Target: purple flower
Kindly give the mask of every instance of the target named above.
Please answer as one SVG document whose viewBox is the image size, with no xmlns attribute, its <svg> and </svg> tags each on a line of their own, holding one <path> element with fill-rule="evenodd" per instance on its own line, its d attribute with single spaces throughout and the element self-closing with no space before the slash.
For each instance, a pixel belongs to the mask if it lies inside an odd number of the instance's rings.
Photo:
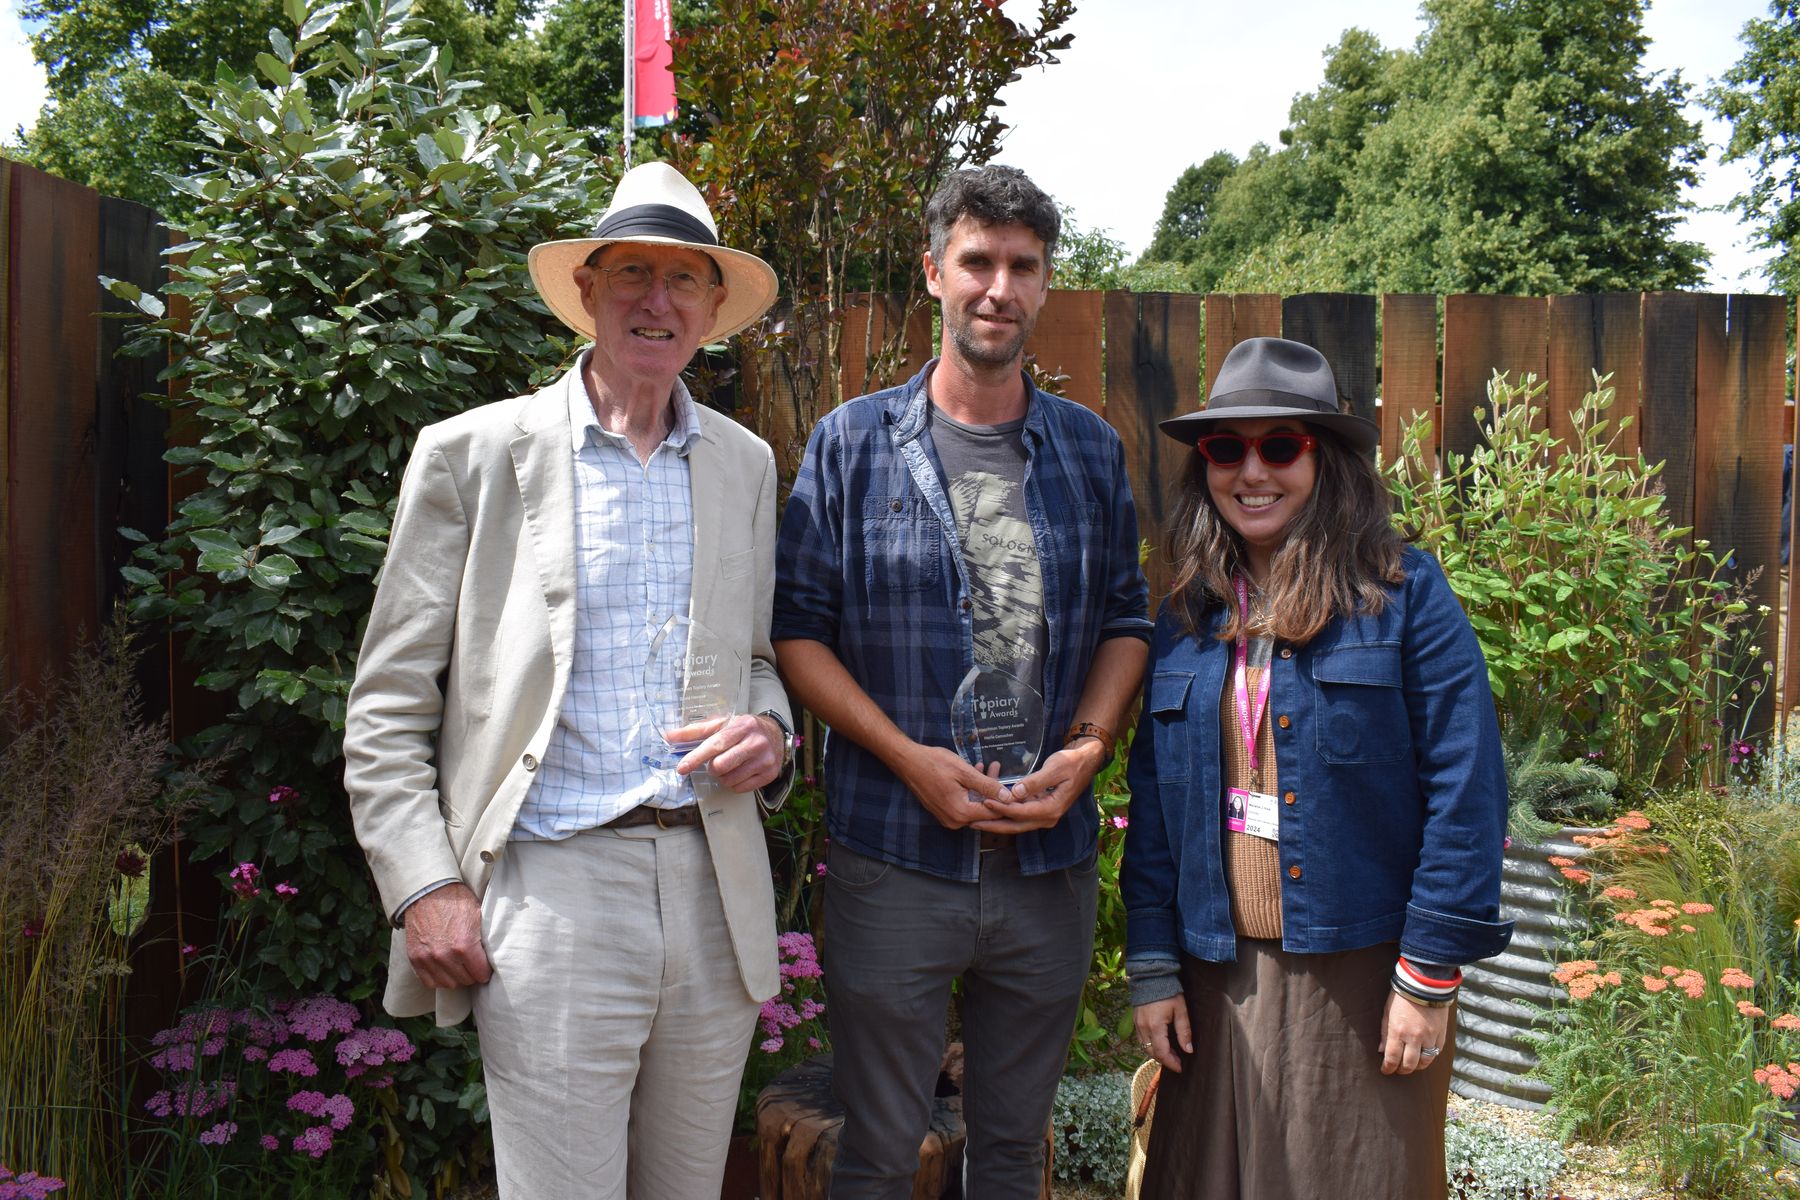
<svg viewBox="0 0 1800 1200">
<path fill-rule="evenodd" d="M 259 1138 L 259 1143 L 264 1150 L 272 1152 L 280 1149 L 280 1141 L 276 1136 L 269 1134 L 264 1134 Z"/>
<path fill-rule="evenodd" d="M 310 1051 L 304 1048 L 291 1048 L 279 1051 L 270 1057 L 267 1064 L 268 1071 L 272 1073 L 291 1073 L 309 1078 L 318 1075 L 319 1069 Z"/>
<path fill-rule="evenodd" d="M 268 795 L 268 804 L 276 806 L 285 806 L 299 800 L 299 793 L 291 787 L 285 785 L 281 785 L 274 788 Z"/>
<path fill-rule="evenodd" d="M 806 1044 L 809 1049 L 816 1051 L 822 1048 L 822 1044 L 817 1037 L 808 1037 Z"/>
<path fill-rule="evenodd" d="M 283 1015 L 289 1028 L 294 1032 L 313 1042 L 322 1041 L 333 1033 L 351 1033 L 361 1015 L 354 1006 L 327 995 L 318 995 L 283 1005 L 277 1005 L 277 1012 Z"/>
<path fill-rule="evenodd" d="M 66 1187 L 64 1180 L 29 1171 L 14 1175 L 6 1166 L 0 1166 L 0 1200 L 42 1200 L 49 1195 Z"/>
<path fill-rule="evenodd" d="M 180 950 L 181 957 L 186 958 L 192 957 L 200 952 L 198 946 L 190 943 L 182 946 Z"/>
<path fill-rule="evenodd" d="M 1753 745 L 1747 741 L 1739 739 L 1730 743 L 1729 752 L 1729 761 L 1733 766 L 1748 760 L 1755 753 Z"/>
<path fill-rule="evenodd" d="M 333 1132 L 329 1125 L 316 1125 L 308 1128 L 293 1138 L 292 1147 L 296 1153 L 305 1153 L 315 1159 L 321 1158 L 331 1149 L 333 1142 Z"/>
<path fill-rule="evenodd" d="M 1121 815 L 1115 815 L 1108 818 L 1113 827 L 1121 830 L 1126 829 L 1129 825 L 1129 817 Z"/>
<path fill-rule="evenodd" d="M 759 1049 L 768 1054 L 774 1054 L 779 1052 L 783 1047 L 783 1039 L 779 1036 L 772 1036 L 759 1044 Z"/>
<path fill-rule="evenodd" d="M 120 852 L 115 860 L 115 869 L 122 875 L 132 878 L 136 878 L 142 876 L 147 866 L 147 860 L 142 855 L 129 848 Z"/>
<path fill-rule="evenodd" d="M 275 886 L 275 891 L 277 895 L 285 897 L 297 896 L 300 890 L 287 881 L 283 881 Z"/>
<path fill-rule="evenodd" d="M 260 895 L 261 889 L 255 884 L 260 875 L 260 869 L 253 863 L 246 861 L 240 863 L 230 871 L 229 876 L 231 881 L 230 888 L 239 898 L 249 898 Z"/>
<path fill-rule="evenodd" d="M 827 866 L 823 861 L 816 864 L 815 870 L 816 876 L 822 878 L 827 875 Z"/>
<path fill-rule="evenodd" d="M 287 1108 L 307 1116 L 328 1120 L 332 1130 L 341 1130 L 347 1127 L 353 1117 L 355 1109 L 354 1102 L 346 1095 L 339 1093 L 328 1095 L 315 1090 L 305 1090 L 297 1093 L 287 1101 Z"/>
<path fill-rule="evenodd" d="M 416 1048 L 404 1034 L 395 1029 L 377 1026 L 353 1032 L 338 1043 L 335 1050 L 337 1062 L 345 1068 L 347 1077 L 357 1078 L 372 1068 L 389 1063 L 405 1062 L 413 1058 Z"/>
<path fill-rule="evenodd" d="M 32 918 L 23 922 L 21 928 L 21 936 L 25 939 L 32 939 L 42 936 L 45 924 L 41 918 Z"/>
<path fill-rule="evenodd" d="M 237 1132 L 239 1127 L 235 1122 L 219 1122 L 198 1136 L 199 1143 L 203 1145 L 215 1145 L 222 1146 L 227 1144 Z"/>
</svg>

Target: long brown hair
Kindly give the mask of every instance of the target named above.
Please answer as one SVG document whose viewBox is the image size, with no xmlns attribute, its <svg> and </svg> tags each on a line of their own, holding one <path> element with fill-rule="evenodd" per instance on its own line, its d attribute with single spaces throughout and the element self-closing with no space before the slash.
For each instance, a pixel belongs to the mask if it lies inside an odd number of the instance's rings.
<svg viewBox="0 0 1800 1200">
<path fill-rule="evenodd" d="M 1330 431 L 1309 424 L 1304 427 L 1317 438 L 1316 480 L 1311 496 L 1290 524 L 1285 541 L 1275 552 L 1262 591 L 1270 632 L 1284 642 L 1303 644 L 1319 633 L 1334 617 L 1380 613 L 1388 601 L 1387 587 L 1402 582 L 1403 542 L 1391 524 L 1391 496 L 1370 457 L 1357 453 Z M 1197 636 L 1212 605 L 1223 604 L 1229 617 L 1218 637 L 1233 641 L 1243 632 L 1233 579 L 1248 572 L 1248 554 L 1241 538 L 1214 505 L 1207 483 L 1208 463 L 1197 450 L 1191 453 L 1172 506 L 1170 555 L 1177 571 L 1167 603 L 1174 605 L 1189 631 Z"/>
</svg>

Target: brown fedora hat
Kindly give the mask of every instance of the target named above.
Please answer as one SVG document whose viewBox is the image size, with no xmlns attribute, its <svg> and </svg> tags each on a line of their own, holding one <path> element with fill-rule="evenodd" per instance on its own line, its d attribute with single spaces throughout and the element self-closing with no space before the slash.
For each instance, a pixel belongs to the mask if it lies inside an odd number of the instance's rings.
<svg viewBox="0 0 1800 1200">
<path fill-rule="evenodd" d="M 1327 359 L 1314 348 L 1303 343 L 1280 338 L 1258 337 L 1240 342 L 1225 356 L 1204 410 L 1163 420 L 1158 425 L 1166 435 L 1191 446 L 1208 431 L 1208 424 L 1230 419 L 1294 418 L 1336 434 L 1357 449 L 1367 453 L 1379 443 L 1379 427 L 1368 419 L 1341 411 L 1334 377 Z"/>
</svg>

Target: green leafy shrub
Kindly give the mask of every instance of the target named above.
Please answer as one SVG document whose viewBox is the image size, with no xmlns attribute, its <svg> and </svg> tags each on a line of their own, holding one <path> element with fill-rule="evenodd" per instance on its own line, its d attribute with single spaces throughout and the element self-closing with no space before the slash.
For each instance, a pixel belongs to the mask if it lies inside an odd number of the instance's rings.
<svg viewBox="0 0 1800 1200">
<path fill-rule="evenodd" d="M 1551 1140 L 1514 1132 L 1488 1122 L 1459 1120 L 1453 1112 L 1445 1130 L 1445 1162 L 1451 1196 L 1458 1200 L 1550 1200 L 1550 1184 L 1567 1162 L 1560 1148 Z"/>
<path fill-rule="evenodd" d="M 208 152 L 201 172 L 171 181 L 194 213 L 170 259 L 170 282 L 162 299 L 109 280 L 109 288 L 148 315 L 131 348 L 168 356 L 181 500 L 166 531 L 126 533 L 142 543 L 126 574 L 135 589 L 132 616 L 173 627 L 230 714 L 202 742 L 234 750 L 233 779 L 187 827 L 196 854 L 224 871 L 243 862 L 298 889 L 247 941 L 245 989 L 263 1002 L 317 991 L 364 1002 L 383 978 L 388 932 L 350 828 L 338 764 L 346 699 L 405 460 L 419 428 L 477 404 L 520 393 L 549 377 L 573 347 L 530 289 L 525 252 L 538 241 L 585 232 L 609 189 L 581 134 L 557 118 L 479 105 L 408 0 L 286 0 L 287 28 L 270 30 L 256 80 L 221 71 L 198 118 Z M 428 1143 L 467 1139 L 473 1109 L 404 1096 L 392 1116 Z M 439 1095 L 462 1093 L 464 1064 L 445 1062 L 451 1075 L 428 1086 Z M 424 1163 L 420 1183 L 441 1170 Z"/>
<path fill-rule="evenodd" d="M 1508 740 L 1504 749 L 1510 807 L 1508 833 L 1514 840 L 1532 843 L 1547 839 L 1566 825 L 1588 825 L 1600 822 L 1615 803 L 1619 776 L 1592 761 L 1563 759 L 1561 752 L 1565 737 L 1556 729 L 1544 729 L 1535 738 L 1523 743 Z"/>
<path fill-rule="evenodd" d="M 1748 671 L 1750 624 L 1743 621 L 1747 607 L 1722 576 L 1722 561 L 1671 520 L 1655 480 L 1661 467 L 1614 449 L 1615 430 L 1605 416 L 1615 395 L 1602 378 L 1571 414 L 1572 432 L 1564 442 L 1547 433 L 1542 384 L 1529 374 L 1516 384 L 1497 372 L 1488 389 L 1491 412 L 1482 418 L 1487 441 L 1466 457 L 1447 453 L 1440 473 L 1429 450 L 1429 422 L 1421 417 L 1405 432 L 1401 457 L 1387 469 L 1400 525 L 1438 558 L 1482 645 L 1504 733 L 1522 744 L 1546 729 L 1564 730 L 1575 745 L 1604 754 L 1606 765 L 1626 778 L 1670 778 L 1689 768 L 1709 782 L 1721 775 L 1731 741 L 1720 734 L 1741 682 L 1758 691 L 1767 668 Z"/>
<path fill-rule="evenodd" d="M 1115 1195 L 1123 1189 L 1129 1165 L 1130 1143 L 1130 1078 L 1124 1073 L 1110 1072 L 1086 1076 L 1065 1076 L 1058 1085 L 1052 1116 L 1054 1171 L 1057 1180 L 1087 1183 Z"/>
</svg>

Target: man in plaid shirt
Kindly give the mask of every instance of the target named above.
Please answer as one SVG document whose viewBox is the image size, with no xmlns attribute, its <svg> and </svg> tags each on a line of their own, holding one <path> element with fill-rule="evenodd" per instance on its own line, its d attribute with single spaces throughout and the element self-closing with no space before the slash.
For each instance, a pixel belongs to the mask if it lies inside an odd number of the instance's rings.
<svg viewBox="0 0 1800 1200">
<path fill-rule="evenodd" d="M 990 167 L 954 173 L 929 203 L 926 281 L 942 308 L 942 353 L 907 384 L 848 402 L 816 426 L 781 525 L 773 632 L 780 670 L 794 693 L 831 728 L 826 750 L 828 849 L 823 946 L 838 1096 L 847 1111 L 830 1193 L 835 1197 L 908 1197 L 930 1111 L 953 981 L 962 979 L 966 1195 L 1038 1197 L 1045 1133 L 1091 957 L 1096 896 L 1097 813 L 1089 783 L 1112 756 L 1114 736 L 1141 681 L 1150 629 L 1134 511 L 1118 436 L 1094 412 L 1036 389 L 1022 370 L 1024 346 L 1046 296 L 1060 215 L 1051 199 L 1015 168 Z M 951 749 L 959 688 L 974 669 L 1018 681 L 1043 698 L 1042 751 L 1006 784 Z"/>
</svg>

